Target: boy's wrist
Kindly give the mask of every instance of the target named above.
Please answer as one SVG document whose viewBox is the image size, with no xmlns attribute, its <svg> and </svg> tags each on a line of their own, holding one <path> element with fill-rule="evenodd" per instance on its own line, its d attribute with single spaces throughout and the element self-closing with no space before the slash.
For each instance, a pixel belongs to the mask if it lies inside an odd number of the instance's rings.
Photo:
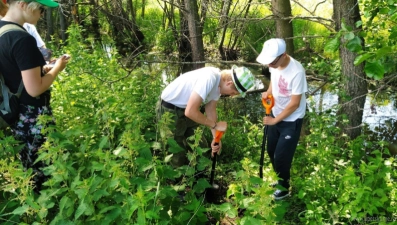
<svg viewBox="0 0 397 225">
<path fill-rule="evenodd" d="M 211 127 L 211 129 L 215 129 L 217 125 L 216 120 L 214 126 Z"/>
</svg>

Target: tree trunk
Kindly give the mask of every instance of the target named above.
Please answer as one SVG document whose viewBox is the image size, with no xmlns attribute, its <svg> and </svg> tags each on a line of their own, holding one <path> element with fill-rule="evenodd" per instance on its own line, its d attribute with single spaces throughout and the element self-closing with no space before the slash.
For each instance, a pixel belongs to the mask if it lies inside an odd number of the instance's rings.
<svg viewBox="0 0 397 225">
<path fill-rule="evenodd" d="M 192 47 L 190 43 L 189 36 L 189 28 L 187 18 L 187 14 L 185 13 L 179 13 L 180 17 L 179 21 L 180 27 L 180 33 L 178 37 L 178 49 L 179 57 L 182 62 L 191 62 L 193 61 L 192 56 L 192 51 L 191 49 Z M 192 70 L 193 68 L 192 64 L 183 64 L 181 73 L 187 72 Z M 185 10 L 185 6 L 184 0 L 183 0 L 178 1 L 178 2 L 182 12 Z"/>
<path fill-rule="evenodd" d="M 143 19 L 145 15 L 145 12 L 146 0 L 142 0 L 142 4 L 141 8 L 142 6 L 141 13 L 141 18 Z"/>
<path fill-rule="evenodd" d="M 57 9 L 59 10 L 60 26 L 60 36 L 63 43 L 66 43 L 67 37 L 67 36 L 66 32 L 68 28 L 67 25 L 67 21 L 63 12 L 62 8 L 60 7 Z M 64 3 L 64 0 L 61 0 L 60 3 L 60 5 Z"/>
<path fill-rule="evenodd" d="M 225 52 L 224 47 L 223 47 L 227 31 L 228 25 L 228 16 L 231 4 L 231 1 L 229 0 L 225 0 L 222 2 L 222 6 L 221 17 L 219 22 L 219 26 L 222 31 L 222 32 L 218 48 L 222 60 L 227 60 L 228 58 L 227 54 Z"/>
<path fill-rule="evenodd" d="M 53 36 L 54 32 L 54 22 L 52 18 L 52 14 L 53 10 L 52 8 L 48 8 L 46 11 L 46 20 L 47 30 L 45 38 L 45 42 L 47 43 L 47 42 L 51 41 L 51 37 Z"/>
<path fill-rule="evenodd" d="M 143 41 L 145 37 L 136 24 L 135 17 L 135 11 L 134 6 L 132 1 L 127 1 L 128 7 L 124 10 L 123 5 L 124 1 L 120 0 L 113 0 L 104 5 L 100 5 L 97 1 L 95 7 L 99 9 L 107 18 L 109 22 L 113 35 L 116 48 L 117 48 L 120 55 L 125 56 L 134 57 L 139 54 L 143 51 Z"/>
<path fill-rule="evenodd" d="M 204 61 L 204 48 L 201 30 L 198 12 L 198 6 L 196 0 L 185 0 L 185 7 L 187 15 L 187 19 L 189 30 L 189 37 L 191 45 L 192 53 L 192 58 L 193 62 Z M 196 69 L 204 67 L 204 66 L 203 62 L 199 64 L 194 64 L 192 68 Z"/>
<path fill-rule="evenodd" d="M 290 0 L 272 0 L 272 11 L 274 16 L 276 20 L 276 37 L 285 39 L 287 46 L 286 50 L 289 55 L 293 55 L 294 51 L 294 47 L 293 40 L 290 38 L 294 36 L 293 33 L 293 29 L 292 22 L 288 18 L 292 17 Z"/>
<path fill-rule="evenodd" d="M 93 6 L 91 8 L 90 6 L 91 24 L 92 29 L 91 32 L 94 33 L 95 40 L 100 41 L 101 39 L 100 29 L 100 25 L 98 15 L 98 11 L 93 7 L 97 4 L 95 4 L 95 0 L 90 0 L 90 4 Z"/>
<path fill-rule="evenodd" d="M 341 39 L 340 52 L 342 75 L 341 79 L 348 99 L 339 96 L 339 102 L 342 106 L 342 107 L 339 113 L 346 114 L 349 121 L 343 131 L 352 139 L 353 139 L 360 135 L 361 131 L 361 127 L 360 126 L 362 122 L 364 105 L 367 92 L 367 83 L 365 79 L 364 68 L 363 63 L 357 66 L 354 65 L 354 61 L 357 56 L 357 54 L 348 50 L 345 46 L 346 40 L 342 37 Z M 348 26 L 355 28 L 356 21 L 361 21 L 359 9 L 357 0 L 333 0 L 334 14 L 334 18 L 336 25 L 336 31 L 340 30 L 342 21 Z M 362 27 L 355 29 L 355 33 L 362 31 Z M 364 46 L 364 40 L 362 40 L 362 46 Z"/>
</svg>

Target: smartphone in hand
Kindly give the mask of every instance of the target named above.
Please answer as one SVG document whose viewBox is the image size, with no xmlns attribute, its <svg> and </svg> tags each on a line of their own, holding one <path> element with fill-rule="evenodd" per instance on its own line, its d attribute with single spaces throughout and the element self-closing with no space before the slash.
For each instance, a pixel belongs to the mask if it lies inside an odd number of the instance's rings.
<svg viewBox="0 0 397 225">
<path fill-rule="evenodd" d="M 69 59 L 70 57 L 70 55 L 69 54 L 65 54 L 61 56 L 66 58 L 64 59 Z"/>
<path fill-rule="evenodd" d="M 54 68 L 57 59 L 54 59 L 50 61 L 49 62 L 47 65 L 47 66 L 52 68 L 53 66 Z M 69 59 L 70 57 L 70 55 L 66 54 L 65 54 L 60 57 L 65 57 L 65 59 Z"/>
</svg>

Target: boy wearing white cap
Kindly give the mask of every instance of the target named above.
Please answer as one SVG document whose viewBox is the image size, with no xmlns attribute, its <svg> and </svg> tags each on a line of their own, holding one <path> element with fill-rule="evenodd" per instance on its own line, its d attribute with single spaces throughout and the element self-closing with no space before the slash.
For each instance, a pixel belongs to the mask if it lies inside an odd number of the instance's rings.
<svg viewBox="0 0 397 225">
<path fill-rule="evenodd" d="M 225 121 L 217 121 L 217 114 L 216 109 L 217 103 L 221 95 L 225 95 L 232 96 L 240 94 L 244 97 L 246 91 L 254 86 L 254 76 L 247 68 L 234 66 L 229 70 L 223 70 L 213 67 L 205 67 L 182 74 L 168 85 L 163 91 L 161 95 L 161 101 L 157 106 L 157 112 L 160 117 L 165 112 L 169 112 L 173 114 L 175 127 L 173 131 L 174 138 L 183 149 L 189 149 L 185 139 L 194 134 L 194 130 L 201 124 L 210 128 L 214 137 L 216 129 L 225 128 L 227 124 Z M 173 155 L 171 165 L 175 167 L 186 165 L 188 162 L 186 155 L 186 151 L 182 151 Z M 211 144 L 212 153 L 218 152 L 221 148 L 222 144 L 216 145 L 213 140 Z M 205 115 L 199 110 L 202 103 L 205 107 Z"/>
<path fill-rule="evenodd" d="M 257 58 L 258 62 L 268 66 L 271 74 L 271 80 L 268 90 L 262 93 L 262 98 L 266 99 L 268 95 L 273 95 L 275 104 L 272 110 L 272 116 L 263 117 L 263 122 L 267 129 L 264 134 L 267 135 L 267 151 L 274 170 L 277 174 L 279 178 L 278 183 L 273 186 L 277 187 L 281 187 L 274 192 L 274 198 L 278 200 L 289 196 L 290 178 L 290 171 L 293 158 L 299 139 L 304 115 L 306 108 L 306 99 L 305 92 L 307 92 L 307 84 L 305 70 L 301 64 L 286 53 L 286 45 L 284 39 L 271 39 L 265 42 L 261 53 Z"/>
</svg>

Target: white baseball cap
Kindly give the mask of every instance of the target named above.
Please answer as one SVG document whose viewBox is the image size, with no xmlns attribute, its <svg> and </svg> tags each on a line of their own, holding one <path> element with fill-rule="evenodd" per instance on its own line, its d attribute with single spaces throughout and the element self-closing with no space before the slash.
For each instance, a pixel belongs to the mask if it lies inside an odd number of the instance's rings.
<svg viewBox="0 0 397 225">
<path fill-rule="evenodd" d="M 257 58 L 257 62 L 268 65 L 272 62 L 279 56 L 286 52 L 286 44 L 284 40 L 282 39 L 277 38 L 273 38 L 266 41 L 261 52 Z"/>
</svg>

